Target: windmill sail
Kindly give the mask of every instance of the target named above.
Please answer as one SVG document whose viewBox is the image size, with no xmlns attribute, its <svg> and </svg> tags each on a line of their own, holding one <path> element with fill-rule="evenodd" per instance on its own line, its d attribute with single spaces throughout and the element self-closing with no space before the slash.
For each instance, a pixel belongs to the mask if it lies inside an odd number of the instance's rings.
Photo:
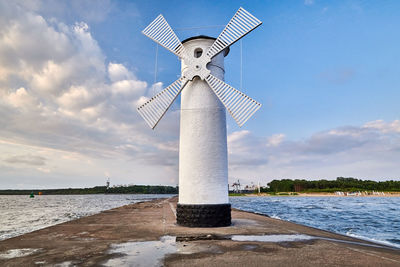
<svg viewBox="0 0 400 267">
<path fill-rule="evenodd" d="M 229 22 L 225 28 L 218 37 L 208 51 L 207 54 L 210 58 L 212 58 L 225 49 L 237 41 L 262 24 L 263 23 L 250 13 L 244 9 L 240 7 L 233 17 Z"/>
<path fill-rule="evenodd" d="M 224 82 L 211 74 L 205 79 L 211 88 L 217 96 L 227 109 L 236 122 L 240 127 L 261 107 L 261 104 L 239 91 Z"/>
<path fill-rule="evenodd" d="M 181 42 L 163 16 L 160 14 L 155 20 L 142 31 L 142 33 L 150 38 L 156 42 L 176 55 L 181 58 L 184 56 L 184 48 Z"/>
<path fill-rule="evenodd" d="M 239 8 L 235 14 L 218 37 L 207 51 L 207 58 L 200 63 L 189 59 L 188 69 L 184 72 L 180 78 L 144 104 L 138 107 L 138 111 L 143 118 L 153 130 L 179 94 L 188 82 L 197 76 L 206 81 L 224 105 L 240 127 L 261 107 L 261 104 L 212 75 L 206 73 L 202 76 L 198 71 L 201 69 L 208 71 L 207 65 L 212 58 L 262 24 L 262 22 L 243 8 Z M 184 46 L 174 32 L 163 16 L 161 14 L 143 30 L 143 34 L 150 38 L 176 55 L 182 60 L 187 56 Z"/>
<path fill-rule="evenodd" d="M 149 126 L 154 129 L 158 123 L 167 111 L 174 101 L 186 84 L 188 82 L 180 78 L 174 82 L 159 93 L 153 97 L 145 103 L 138 107 L 137 109 L 139 113 Z"/>
</svg>

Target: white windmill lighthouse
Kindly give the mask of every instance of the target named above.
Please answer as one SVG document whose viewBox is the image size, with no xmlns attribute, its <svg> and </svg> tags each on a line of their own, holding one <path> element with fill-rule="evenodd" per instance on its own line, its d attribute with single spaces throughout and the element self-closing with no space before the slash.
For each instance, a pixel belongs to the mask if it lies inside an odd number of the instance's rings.
<svg viewBox="0 0 400 267">
<path fill-rule="evenodd" d="M 231 45 L 263 23 L 243 8 L 239 8 L 217 39 L 205 36 L 193 37 L 181 42 L 161 14 L 152 23 L 143 30 L 144 34 L 179 57 L 181 61 L 181 77 L 138 108 L 138 112 L 153 130 L 178 95 L 182 92 L 181 101 L 179 162 L 179 199 L 177 209 L 177 223 L 184 226 L 199 227 L 208 227 L 227 226 L 231 224 L 231 208 L 228 197 L 228 168 L 227 157 L 226 108 L 239 126 L 243 125 L 262 105 L 224 82 L 224 58 L 228 53 Z"/>
</svg>

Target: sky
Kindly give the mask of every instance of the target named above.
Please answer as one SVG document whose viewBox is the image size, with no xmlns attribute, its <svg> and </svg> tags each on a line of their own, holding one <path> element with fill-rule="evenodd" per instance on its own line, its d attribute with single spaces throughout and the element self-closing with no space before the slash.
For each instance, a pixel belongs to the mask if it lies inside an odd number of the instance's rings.
<svg viewBox="0 0 400 267">
<path fill-rule="evenodd" d="M 262 108 L 240 129 L 228 114 L 229 183 L 240 179 L 242 184 L 259 183 L 264 186 L 273 179 L 334 179 L 340 176 L 375 180 L 400 179 L 400 37 L 399 1 L 365 1 L 359 0 L 337 1 L 307 0 L 277 1 L 78 1 L 0 0 L 0 189 L 88 187 L 104 184 L 109 176 L 112 185 L 131 184 L 178 185 L 178 176 L 180 99 L 176 101 L 153 132 L 135 111 L 138 105 L 177 79 L 180 73 L 180 63 L 176 56 L 140 33 L 157 16 L 162 13 L 180 39 L 202 34 L 216 37 L 236 11 L 241 6 L 263 21 L 262 25 L 231 47 L 231 52 L 225 59 L 225 81 L 263 104 Z"/>
</svg>

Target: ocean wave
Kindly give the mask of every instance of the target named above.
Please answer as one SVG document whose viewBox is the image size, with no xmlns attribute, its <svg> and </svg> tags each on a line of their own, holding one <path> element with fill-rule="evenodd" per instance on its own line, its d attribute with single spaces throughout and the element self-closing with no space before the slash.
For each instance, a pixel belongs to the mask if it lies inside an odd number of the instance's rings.
<svg viewBox="0 0 400 267">
<path fill-rule="evenodd" d="M 232 207 L 247 211 L 255 212 L 268 215 L 273 218 L 290 221 L 308 226 L 330 231 L 345 235 L 352 236 L 369 241 L 374 242 L 393 247 L 400 247 L 400 223 L 400 210 L 398 206 L 400 199 L 399 197 L 381 198 L 306 198 L 302 197 L 280 198 L 272 203 L 271 199 L 254 197 L 250 200 L 245 198 L 231 198 Z"/>
<path fill-rule="evenodd" d="M 0 241 L 47 227 L 98 213 L 102 211 L 141 201 L 149 200 L 154 198 L 167 197 L 172 195 L 80 195 L 42 195 L 31 199 L 26 196 L 0 196 L 0 206 L 5 207 L 0 218 Z"/>
<path fill-rule="evenodd" d="M 393 239 L 384 240 L 382 240 L 374 238 L 367 237 L 362 235 L 354 234 L 350 232 L 349 232 L 345 235 L 352 237 L 363 240 L 368 241 L 379 244 L 393 247 L 400 248 L 400 243 L 398 244 L 397 244 L 388 240 L 393 240 Z M 397 240 L 398 239 L 394 239 L 395 240 Z M 398 241 L 400 241 L 399 239 Z"/>
</svg>

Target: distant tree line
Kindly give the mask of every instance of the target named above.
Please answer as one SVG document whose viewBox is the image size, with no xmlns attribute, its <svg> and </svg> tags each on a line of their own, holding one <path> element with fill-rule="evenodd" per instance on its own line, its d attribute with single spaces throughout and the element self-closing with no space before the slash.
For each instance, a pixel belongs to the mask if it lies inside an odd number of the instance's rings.
<svg viewBox="0 0 400 267">
<path fill-rule="evenodd" d="M 380 182 L 368 180 L 363 180 L 350 177 L 349 178 L 341 177 L 337 177 L 336 180 L 316 180 L 312 181 L 304 180 L 292 180 L 290 179 L 274 180 L 268 183 L 268 187 L 261 188 L 261 191 L 266 192 L 324 192 L 347 191 L 351 192 L 358 191 L 400 191 L 400 181 L 388 180 L 390 181 L 380 181 Z"/>
<path fill-rule="evenodd" d="M 106 186 L 99 186 L 88 188 L 78 188 L 56 189 L 50 189 L 18 190 L 0 190 L 0 195 L 29 195 L 32 191 L 36 196 L 40 192 L 44 195 L 52 195 L 87 194 L 178 194 L 178 187 L 168 186 L 162 186 L 140 185 L 130 185 L 128 186 L 124 186 L 112 187 L 108 188 L 108 190 Z"/>
</svg>

